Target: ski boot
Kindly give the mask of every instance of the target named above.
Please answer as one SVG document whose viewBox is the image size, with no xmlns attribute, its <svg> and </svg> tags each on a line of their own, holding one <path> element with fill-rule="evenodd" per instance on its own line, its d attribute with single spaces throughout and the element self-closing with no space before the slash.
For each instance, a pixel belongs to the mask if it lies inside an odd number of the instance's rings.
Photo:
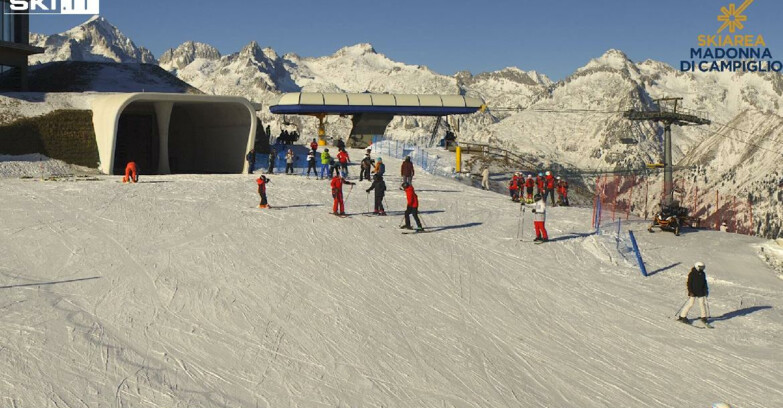
<svg viewBox="0 0 783 408">
<path fill-rule="evenodd" d="M 686 317 L 678 316 L 678 321 L 687 324 L 691 324 L 691 323 Z"/>
<path fill-rule="evenodd" d="M 410 230 L 414 229 L 410 226 L 408 225 L 404 225 L 399 228 L 401 229 L 405 229 Z"/>
</svg>

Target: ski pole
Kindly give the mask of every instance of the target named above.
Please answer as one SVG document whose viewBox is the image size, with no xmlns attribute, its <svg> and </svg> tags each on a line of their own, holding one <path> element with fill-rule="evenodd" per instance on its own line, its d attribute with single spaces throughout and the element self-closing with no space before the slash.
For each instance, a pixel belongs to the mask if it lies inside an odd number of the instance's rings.
<svg viewBox="0 0 783 408">
<path fill-rule="evenodd" d="M 517 229 L 516 239 L 518 240 L 520 239 L 520 235 L 521 223 L 522 217 L 521 217 L 523 209 L 523 206 L 520 207 L 520 212 L 518 216 L 518 220 Z"/>
<path fill-rule="evenodd" d="M 371 212 L 370 201 L 369 192 L 366 192 L 366 198 L 367 203 L 368 213 Z"/>
<path fill-rule="evenodd" d="M 351 185 L 350 189 L 349 187 L 349 192 L 347 196 L 346 197 L 345 202 L 347 202 L 349 198 L 352 191 L 353 185 Z"/>
<path fill-rule="evenodd" d="M 711 318 L 711 311 L 709 305 L 708 299 L 709 298 L 705 297 L 705 304 L 707 313 L 707 317 L 710 318 Z"/>
<path fill-rule="evenodd" d="M 688 301 L 690 299 L 686 299 L 678 309 L 675 315 L 675 317 L 679 317 L 680 314 L 683 308 Z"/>
<path fill-rule="evenodd" d="M 418 215 L 419 217 L 420 222 L 421 220 L 422 226 L 424 229 L 428 228 L 426 224 L 422 215 L 422 214 L 419 213 Z"/>
<path fill-rule="evenodd" d="M 522 205 L 522 214 L 521 218 L 522 218 L 521 224 L 521 228 L 522 232 L 521 231 L 521 236 L 520 240 L 523 240 L 524 238 L 524 232 L 525 218 L 526 209 L 524 205 Z"/>
</svg>

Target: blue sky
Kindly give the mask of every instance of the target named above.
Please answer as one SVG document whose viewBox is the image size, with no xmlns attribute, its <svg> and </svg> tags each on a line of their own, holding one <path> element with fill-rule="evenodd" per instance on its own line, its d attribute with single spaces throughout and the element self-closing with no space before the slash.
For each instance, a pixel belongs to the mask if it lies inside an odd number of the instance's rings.
<svg viewBox="0 0 783 408">
<path fill-rule="evenodd" d="M 367 42 L 391 59 L 410 64 L 425 65 L 439 73 L 449 75 L 463 69 L 476 73 L 516 66 L 524 70 L 535 70 L 560 80 L 610 48 L 622 49 L 634 62 L 653 58 L 679 67 L 679 61 L 687 58 L 698 34 L 715 34 L 720 24 L 716 19 L 722 6 L 727 6 L 732 0 L 586 1 L 539 0 L 493 1 L 398 0 L 381 2 L 362 0 L 303 1 L 289 0 L 263 1 L 237 0 L 177 0 L 157 1 L 101 0 L 101 14 L 139 45 L 146 47 L 158 57 L 166 50 L 189 40 L 209 43 L 225 54 L 236 52 L 252 40 L 274 49 L 280 54 L 291 52 L 307 57 L 329 55 L 343 46 Z M 756 0 L 745 10 L 748 20 L 742 34 L 762 34 L 775 60 L 783 58 L 783 27 L 783 3 L 779 0 Z M 88 16 L 31 16 L 31 31 L 50 34 L 64 31 L 86 20 Z M 743 0 L 734 0 L 738 7 Z"/>
</svg>

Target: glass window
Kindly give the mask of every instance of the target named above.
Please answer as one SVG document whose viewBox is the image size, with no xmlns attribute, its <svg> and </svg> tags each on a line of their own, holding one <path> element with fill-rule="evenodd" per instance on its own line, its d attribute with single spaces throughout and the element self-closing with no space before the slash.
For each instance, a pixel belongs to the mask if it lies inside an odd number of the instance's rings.
<svg viewBox="0 0 783 408">
<path fill-rule="evenodd" d="M 2 38 L 1 36 L 2 41 L 14 42 L 14 20 L 15 16 L 11 12 L 10 6 L 10 2 L 2 1 Z"/>
</svg>

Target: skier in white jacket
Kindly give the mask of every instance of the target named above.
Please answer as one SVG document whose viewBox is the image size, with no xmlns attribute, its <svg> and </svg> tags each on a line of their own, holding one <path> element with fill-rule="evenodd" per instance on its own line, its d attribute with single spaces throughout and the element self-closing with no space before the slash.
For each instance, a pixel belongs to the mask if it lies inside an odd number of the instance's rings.
<svg viewBox="0 0 783 408">
<path fill-rule="evenodd" d="M 535 229 L 536 237 L 533 241 L 547 242 L 549 237 L 545 228 L 546 212 L 546 205 L 545 201 L 539 193 L 534 196 L 535 203 L 535 207 L 532 211 L 534 214 L 534 225 Z"/>
<path fill-rule="evenodd" d="M 490 171 L 489 173 L 489 168 L 488 166 L 483 168 L 481 175 L 482 175 L 482 189 L 486 190 L 490 190 L 489 183 L 489 179 Z"/>
</svg>

